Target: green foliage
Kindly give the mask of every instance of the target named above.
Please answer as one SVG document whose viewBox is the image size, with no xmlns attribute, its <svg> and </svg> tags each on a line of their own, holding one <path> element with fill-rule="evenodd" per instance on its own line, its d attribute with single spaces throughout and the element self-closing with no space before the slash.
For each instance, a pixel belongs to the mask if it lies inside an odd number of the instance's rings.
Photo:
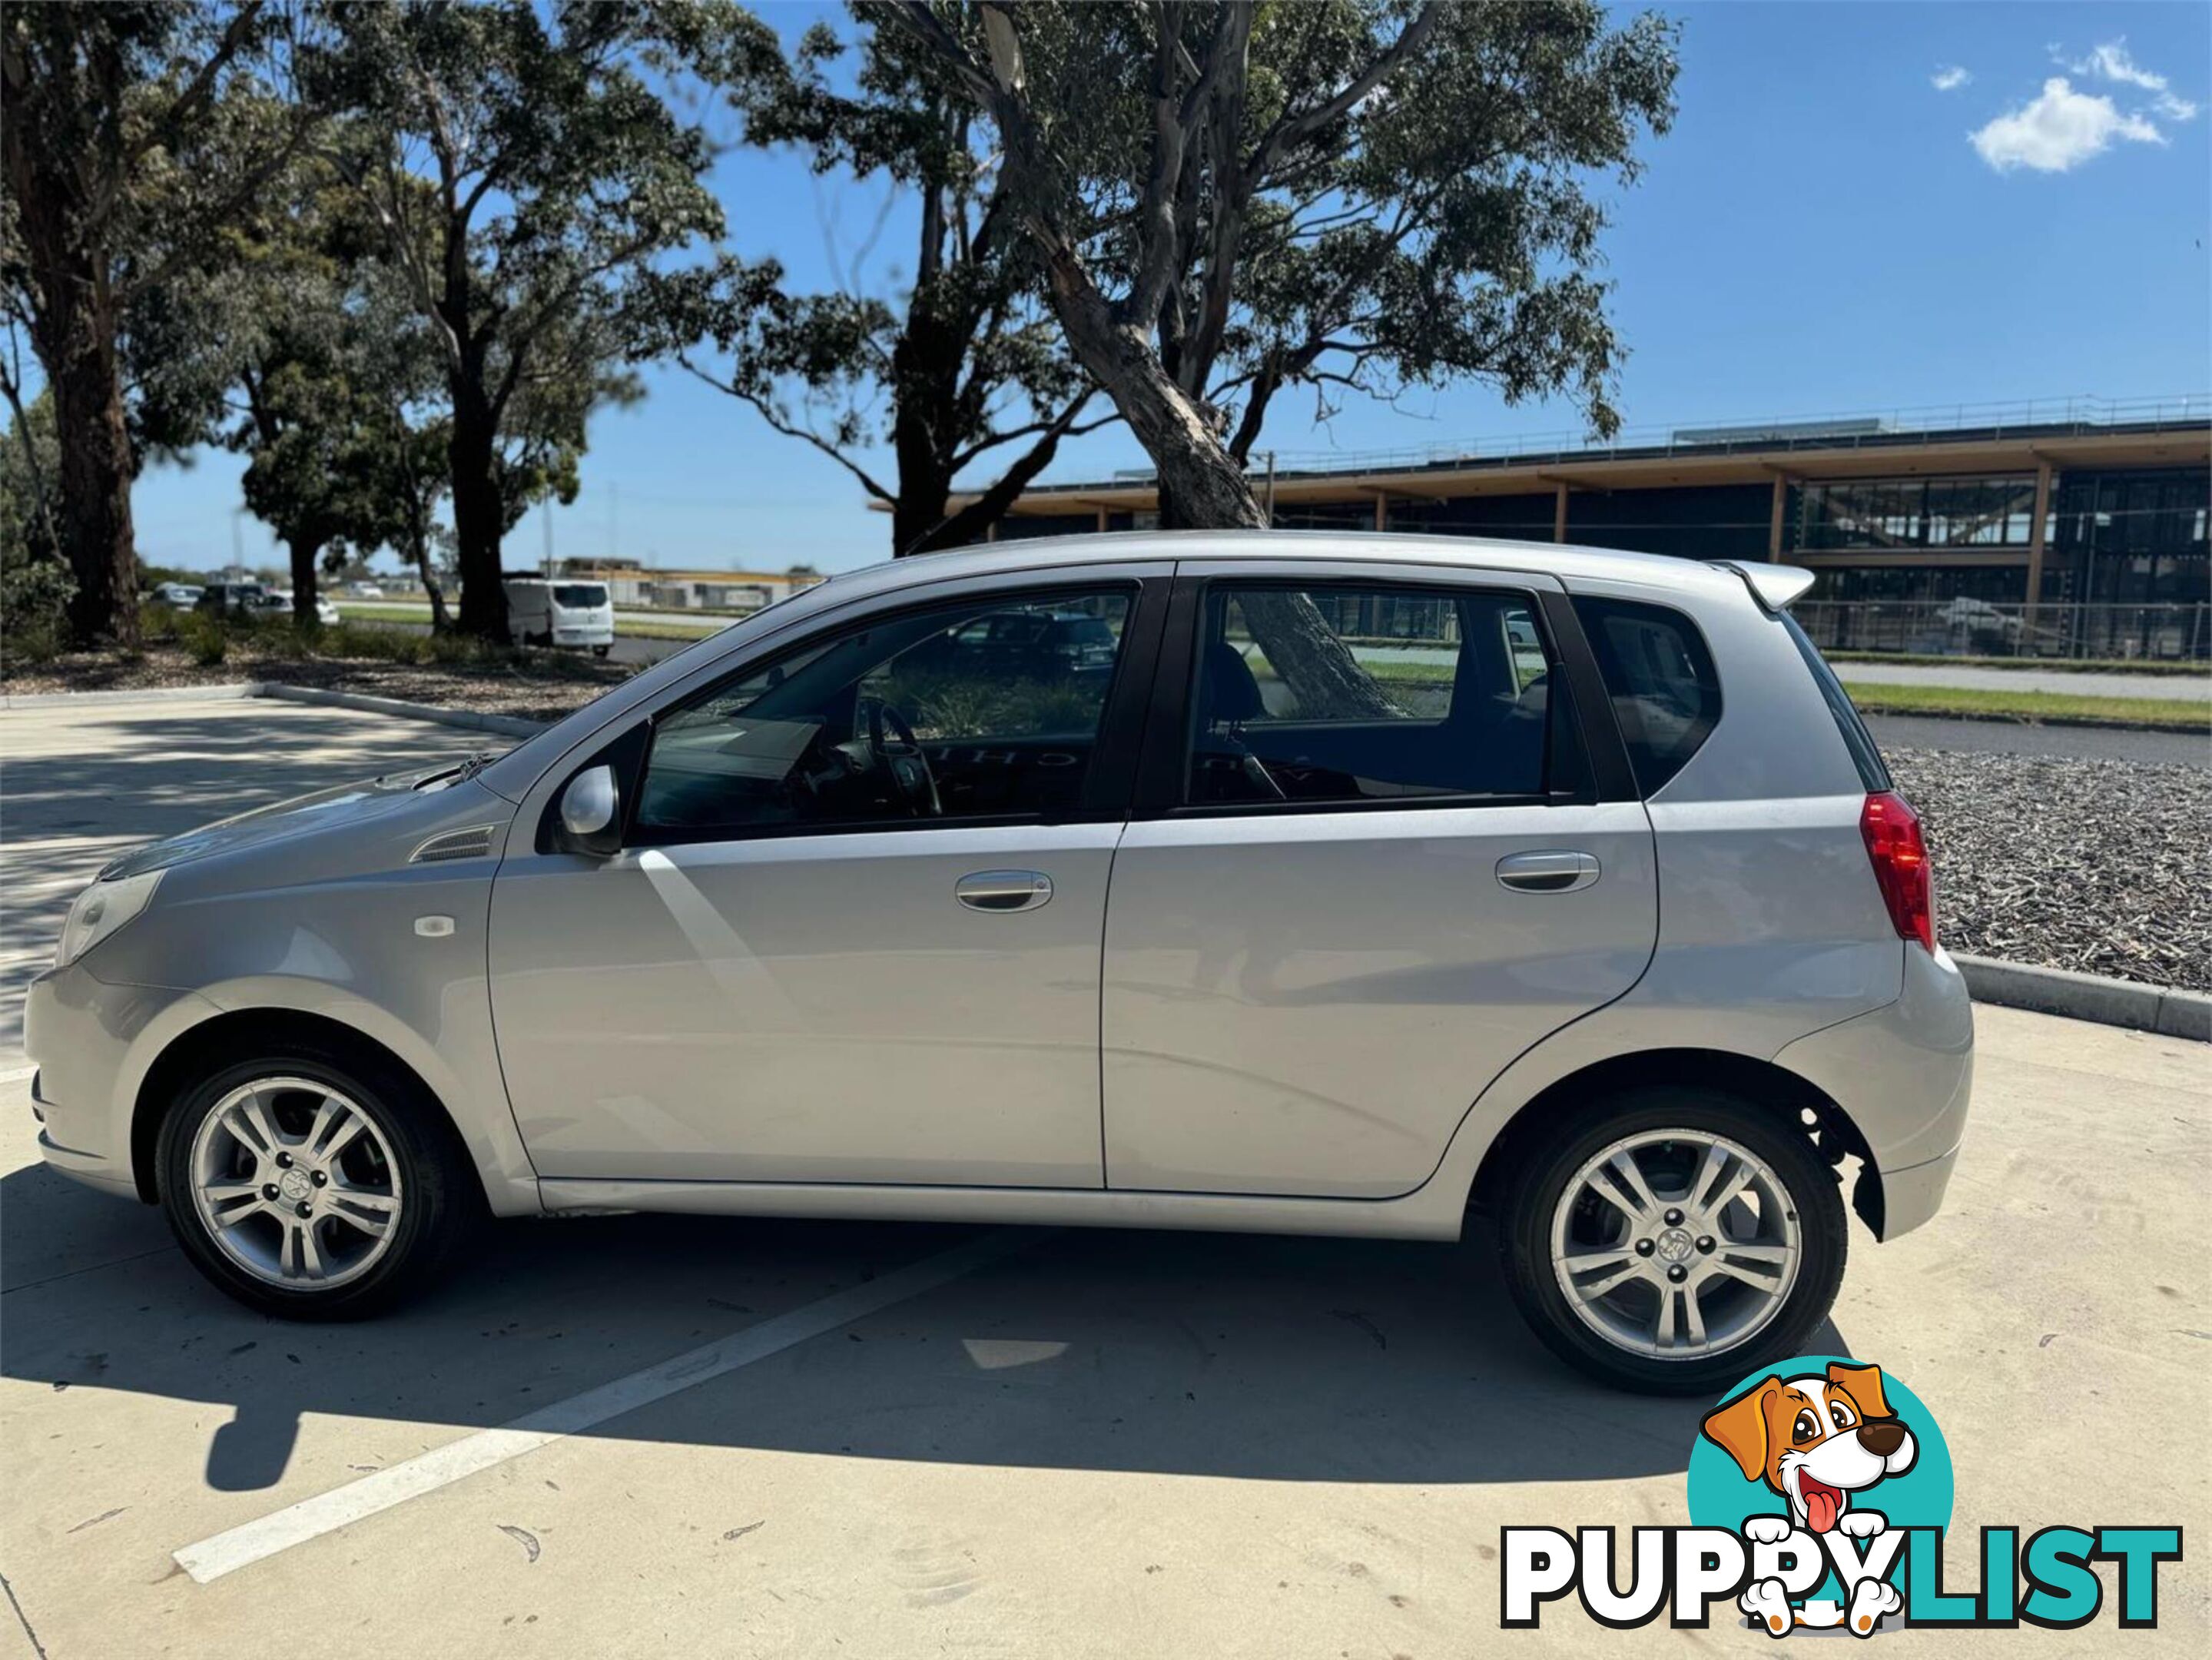
<svg viewBox="0 0 2212 1660">
<path fill-rule="evenodd" d="M 642 291 L 655 267 L 696 240 L 722 234 L 722 210 L 703 179 L 714 156 L 702 125 L 679 119 L 664 93 L 694 78 L 739 79 L 754 55 L 774 50 L 774 33 L 726 0 L 665 0 L 657 4 L 401 4 L 388 1 L 334 8 L 331 49 L 307 60 L 304 77 L 319 95 L 349 112 L 324 155 L 356 194 L 442 362 L 453 428 L 448 457 L 466 625 L 489 635 L 501 631 L 499 538 L 533 499 L 573 499 L 590 413 L 638 392 L 625 364 L 647 350 Z"/>
<path fill-rule="evenodd" d="M 6 666 L 49 662 L 69 645 L 68 606 L 76 587 L 67 567 L 50 558 L 9 564 L 0 571 L 0 648 Z"/>
<path fill-rule="evenodd" d="M 9 185 L 0 222 L 0 287 L 12 329 L 21 324 L 57 397 L 60 440 L 74 458 L 73 491 L 55 504 L 56 534 L 78 584 L 71 619 L 76 635 L 128 636 L 137 620 L 128 484 L 147 455 L 182 450 L 204 440 L 219 409 L 222 377 L 199 346 L 234 235 L 266 202 L 283 198 L 281 176 L 294 161 L 313 111 L 273 93 L 292 13 L 259 0 L 222 6 L 191 0 L 131 0 L 103 5 L 15 5 L 0 15 L 0 158 Z"/>
<path fill-rule="evenodd" d="M 810 294 L 789 292 L 781 262 L 725 254 L 711 266 L 657 277 L 653 298 L 663 347 L 699 378 L 750 405 L 775 431 L 805 441 L 843 465 L 871 496 L 891 507 L 894 553 L 975 539 L 1052 458 L 1091 394 L 1042 300 L 1041 268 L 1012 218 L 988 149 L 989 136 L 928 58 L 896 31 L 864 32 L 855 50 L 828 23 L 807 29 L 791 58 L 763 56 L 750 78 L 726 88 L 752 145 L 794 150 L 813 173 L 883 184 L 918 198 L 912 277 L 873 293 L 866 264 L 875 237 L 855 253 L 842 287 Z M 983 502 L 952 515 L 947 502 L 956 477 L 987 458 L 1005 470 Z M 883 447 L 893 451 L 897 472 L 885 478 L 856 457 Z"/>
<path fill-rule="evenodd" d="M 1354 391 L 1384 398 L 1463 377 L 1488 380 L 1509 402 L 1555 392 L 1573 397 L 1601 432 L 1618 424 L 1611 394 L 1620 356 L 1599 271 L 1602 179 L 1634 180 L 1640 139 L 1672 122 L 1675 27 L 1648 14 L 1614 26 L 1597 0 L 1411 4 L 1411 0 L 1317 0 L 1286 6 L 1212 0 L 1142 7 L 1051 0 L 1005 6 L 857 0 L 857 15 L 909 40 L 996 130 L 1013 209 L 1051 273 L 1054 305 L 1084 365 L 1103 382 L 1161 467 L 1164 486 L 1209 496 L 1209 508 L 1255 521 L 1238 471 L 1279 391 L 1310 386 L 1325 417 L 1329 398 Z"/>
<path fill-rule="evenodd" d="M 945 675 L 902 669 L 871 691 L 905 714 L 921 742 L 963 739 L 984 734 L 1007 737 L 1091 732 L 1098 721 L 1106 685 L 1103 676 L 1083 681 L 1069 679 L 1011 679 L 958 673 Z"/>
<path fill-rule="evenodd" d="M 236 625 L 210 612 L 193 611 L 174 614 L 173 634 L 176 642 L 193 663 L 203 667 L 218 666 L 226 661 Z"/>
<path fill-rule="evenodd" d="M 64 557 L 57 520 L 59 454 L 51 392 L 44 390 L 16 417 L 11 416 L 4 439 L 0 441 L 0 571 L 9 571 L 39 560 L 59 561 Z M 7 380 L 11 398 L 18 396 L 19 375 L 11 372 Z"/>
</svg>

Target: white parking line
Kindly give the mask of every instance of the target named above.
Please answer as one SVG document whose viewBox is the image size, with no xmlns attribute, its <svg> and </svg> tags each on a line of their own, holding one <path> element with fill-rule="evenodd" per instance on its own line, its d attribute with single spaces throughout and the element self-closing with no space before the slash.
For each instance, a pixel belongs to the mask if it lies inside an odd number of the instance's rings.
<svg viewBox="0 0 2212 1660">
<path fill-rule="evenodd" d="M 995 1262 L 1024 1248 L 1035 1235 L 1005 1229 L 760 1323 L 648 1368 L 424 1454 L 173 1552 L 173 1559 L 196 1582 L 205 1584 L 295 1546 L 759 1360 Z"/>
</svg>

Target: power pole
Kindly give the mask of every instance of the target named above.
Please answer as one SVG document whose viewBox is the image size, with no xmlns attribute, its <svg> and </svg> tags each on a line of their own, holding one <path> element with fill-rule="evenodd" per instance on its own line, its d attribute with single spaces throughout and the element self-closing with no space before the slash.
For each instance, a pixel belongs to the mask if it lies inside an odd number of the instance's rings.
<svg viewBox="0 0 2212 1660">
<path fill-rule="evenodd" d="M 550 581 L 555 573 L 553 508 L 552 502 L 549 497 L 541 506 L 544 544 L 543 564 L 543 575 Z"/>
</svg>

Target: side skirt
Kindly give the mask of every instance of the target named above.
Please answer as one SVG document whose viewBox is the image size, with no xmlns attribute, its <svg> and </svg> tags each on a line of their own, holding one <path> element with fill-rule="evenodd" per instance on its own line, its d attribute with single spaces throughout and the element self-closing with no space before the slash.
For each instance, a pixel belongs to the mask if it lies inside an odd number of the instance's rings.
<svg viewBox="0 0 2212 1660">
<path fill-rule="evenodd" d="M 1385 1201 L 1285 1198 L 1279 1196 L 1015 1188 L 696 1182 L 668 1180 L 553 1178 L 538 1183 L 545 1212 L 629 1210 L 656 1213 L 1049 1226 L 1091 1226 L 1273 1233 L 1449 1241 L 1460 1236 L 1462 1208 L 1446 1197 L 1449 1186 L 1432 1182 L 1413 1194 Z"/>
</svg>

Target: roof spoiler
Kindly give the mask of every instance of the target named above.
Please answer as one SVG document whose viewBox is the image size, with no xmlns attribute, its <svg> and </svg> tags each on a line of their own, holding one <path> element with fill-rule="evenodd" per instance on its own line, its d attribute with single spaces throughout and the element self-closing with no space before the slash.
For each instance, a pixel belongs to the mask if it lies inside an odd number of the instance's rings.
<svg viewBox="0 0 2212 1660">
<path fill-rule="evenodd" d="M 1763 608 L 1776 614 L 1785 610 L 1812 587 L 1816 574 L 1802 567 L 1771 563 L 1750 564 L 1734 561 L 1714 561 L 1707 562 L 1740 575 Z"/>
</svg>

